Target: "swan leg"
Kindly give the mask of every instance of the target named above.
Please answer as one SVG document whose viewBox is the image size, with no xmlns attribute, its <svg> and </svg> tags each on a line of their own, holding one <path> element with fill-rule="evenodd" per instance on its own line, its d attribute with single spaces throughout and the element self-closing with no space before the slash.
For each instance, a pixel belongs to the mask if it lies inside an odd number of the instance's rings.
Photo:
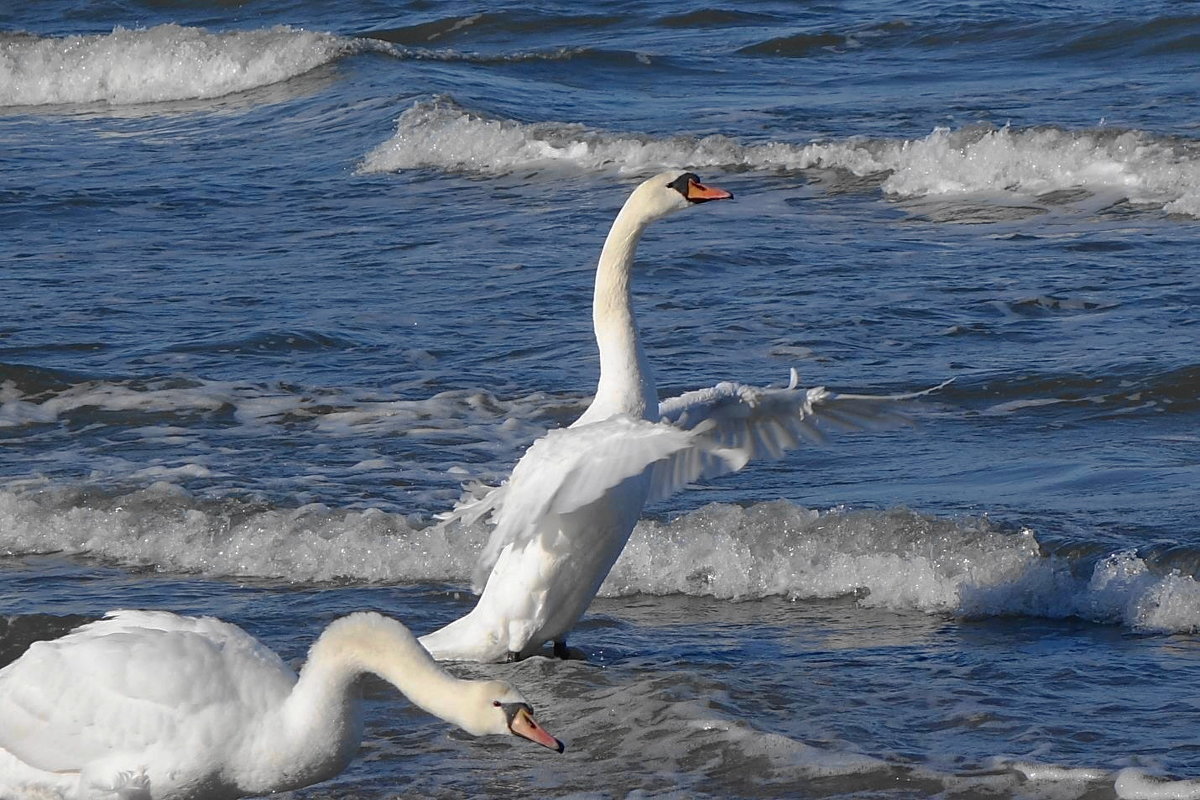
<svg viewBox="0 0 1200 800">
<path fill-rule="evenodd" d="M 553 656 L 562 660 L 568 660 L 572 657 L 565 638 L 564 636 L 562 639 L 556 639 L 553 643 Z"/>
<path fill-rule="evenodd" d="M 508 651 L 505 658 L 505 663 L 513 663 L 521 660 L 520 652 Z"/>
</svg>

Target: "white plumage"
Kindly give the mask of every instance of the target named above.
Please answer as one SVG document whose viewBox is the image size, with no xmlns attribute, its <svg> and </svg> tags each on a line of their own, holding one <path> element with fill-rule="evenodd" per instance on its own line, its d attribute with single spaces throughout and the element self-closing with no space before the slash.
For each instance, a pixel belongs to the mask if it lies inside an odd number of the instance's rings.
<svg viewBox="0 0 1200 800">
<path fill-rule="evenodd" d="M 901 402 L 916 395 L 885 396 L 839 395 L 823 388 L 799 389 L 794 369 L 787 388 L 763 388 L 728 382 L 659 402 L 650 368 L 641 345 L 630 298 L 630 275 L 638 241 L 648 223 L 700 202 L 732 197 L 727 191 L 703 186 L 692 173 L 669 172 L 639 184 L 620 211 L 606 239 L 596 271 L 593 317 L 601 368 L 595 399 L 570 428 L 550 432 L 529 447 L 506 482 L 481 498 L 461 503 L 447 518 L 468 524 L 489 516 L 496 526 L 481 557 L 475 583 L 481 595 L 472 612 L 420 640 L 437 659 L 492 661 L 529 655 L 551 640 L 558 655 L 565 655 L 566 635 L 583 614 L 626 543 L 646 502 L 662 499 L 691 482 L 735 471 L 757 456 L 776 458 L 802 441 L 823 439 L 822 427 L 865 429 L 905 421 Z"/>
<path fill-rule="evenodd" d="M 516 733 L 558 750 L 562 745 L 536 726 L 524 698 L 504 682 L 458 680 L 441 669 L 402 624 L 376 613 L 356 613 L 332 622 L 313 646 L 299 677 L 273 652 L 237 626 L 210 617 L 186 617 L 158 611 L 116 611 L 57 640 L 35 642 L 23 656 L 0 671 L 0 797 L 120 798 L 124 800 L 165 800 L 234 798 L 298 788 L 329 778 L 342 770 L 360 746 L 363 722 L 355 678 L 369 671 L 391 682 L 416 705 L 475 734 Z"/>
</svg>

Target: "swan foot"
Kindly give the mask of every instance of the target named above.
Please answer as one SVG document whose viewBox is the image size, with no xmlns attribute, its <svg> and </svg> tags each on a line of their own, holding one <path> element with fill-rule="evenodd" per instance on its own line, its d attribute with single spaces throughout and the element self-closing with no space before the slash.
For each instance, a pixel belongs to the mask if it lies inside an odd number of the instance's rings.
<svg viewBox="0 0 1200 800">
<path fill-rule="evenodd" d="M 576 648 L 568 647 L 566 641 L 555 641 L 553 645 L 553 656 L 562 660 L 568 660 L 587 661 L 589 657 L 581 650 Z"/>
<path fill-rule="evenodd" d="M 580 650 L 568 647 L 565 640 L 557 640 L 553 642 L 552 651 L 553 657 L 562 660 L 587 660 L 586 655 Z M 524 660 L 527 657 L 516 651 L 507 651 L 503 660 L 506 663 L 513 663 Z"/>
</svg>

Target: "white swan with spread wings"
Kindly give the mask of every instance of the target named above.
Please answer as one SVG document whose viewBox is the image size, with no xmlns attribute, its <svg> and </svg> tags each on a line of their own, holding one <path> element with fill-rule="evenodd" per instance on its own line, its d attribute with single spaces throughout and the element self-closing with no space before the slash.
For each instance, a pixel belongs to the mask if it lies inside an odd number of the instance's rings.
<svg viewBox="0 0 1200 800">
<path fill-rule="evenodd" d="M 566 657 L 566 636 L 583 614 L 627 542 L 646 502 L 666 497 L 692 481 L 736 471 L 757 455 L 776 458 L 805 439 L 822 439 L 821 425 L 860 429 L 903 422 L 902 401 L 912 395 L 880 397 L 836 394 L 823 388 L 797 389 L 795 371 L 788 388 L 762 388 L 727 382 L 660 402 L 640 339 L 631 303 L 630 280 L 637 244 L 649 223 L 700 203 L 731 198 L 730 192 L 702 184 L 692 172 L 658 174 L 637 187 L 622 207 L 606 239 L 597 267 L 593 306 L 593 323 L 600 356 L 600 377 L 593 403 L 569 428 L 552 431 L 529 447 L 506 482 L 480 499 L 460 504 L 448 517 L 467 523 L 489 516 L 495 526 L 475 574 L 482 593 L 473 611 L 419 640 L 439 660 L 495 661 L 525 657 L 552 640 L 555 654 Z"/>
</svg>

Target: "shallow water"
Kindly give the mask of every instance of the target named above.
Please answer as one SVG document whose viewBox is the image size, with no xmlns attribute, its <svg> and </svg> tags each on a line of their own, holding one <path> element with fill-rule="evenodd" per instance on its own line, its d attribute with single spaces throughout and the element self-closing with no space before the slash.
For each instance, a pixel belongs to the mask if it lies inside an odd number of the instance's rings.
<svg viewBox="0 0 1200 800">
<path fill-rule="evenodd" d="M 564 756 L 449 732 L 372 683 L 369 740 L 352 768 L 301 797 L 486 796 L 512 791 L 558 796 L 1146 797 L 1160 790 L 1200 796 L 1194 686 L 1200 612 L 1198 283 L 1193 246 L 1200 209 L 1195 67 L 1200 19 L 1178 6 L 895 3 L 682 9 L 660 3 L 478 8 L 449 4 L 271 2 L 252 6 L 44 3 L 0 14 L 0 363 L 0 590 L 7 648 L 62 627 L 38 614 L 95 616 L 122 605 L 214 614 L 241 624 L 297 663 L 318 629 L 341 612 L 377 607 L 426 632 L 468 610 L 470 569 L 487 532 L 434 526 L 468 479 L 500 480 L 530 441 L 584 409 L 597 373 L 588 313 L 593 265 L 608 224 L 632 184 L 663 167 L 686 166 L 737 195 L 654 227 L 643 244 L 635 285 L 639 321 L 664 396 L 728 379 L 781 385 L 795 366 L 806 384 L 885 394 L 955 381 L 920 407 L 915 428 L 840 436 L 652 506 L 572 642 L 589 660 L 457 668 L 463 674 L 505 674 L 532 698 L 546 726 L 569 743 Z"/>
</svg>

